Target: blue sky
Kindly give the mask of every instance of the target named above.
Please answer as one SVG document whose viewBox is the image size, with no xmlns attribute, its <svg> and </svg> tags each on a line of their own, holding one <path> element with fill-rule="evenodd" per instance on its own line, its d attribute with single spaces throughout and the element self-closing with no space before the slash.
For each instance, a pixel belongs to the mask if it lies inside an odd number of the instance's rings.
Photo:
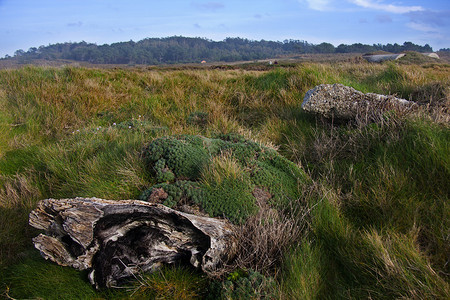
<svg viewBox="0 0 450 300">
<path fill-rule="evenodd" d="M 256 40 L 276 40 L 292 39 L 305 40 L 311 43 L 329 42 L 337 46 L 342 43 L 349 44 L 359 42 L 368 44 L 379 43 L 401 43 L 408 41 L 423 45 L 427 43 L 435 50 L 442 48 L 450 48 L 450 0 L 411 0 L 407 1 L 385 0 L 267 0 L 217 0 L 213 1 L 147 0 L 0 0 L 0 56 L 13 55 L 15 50 L 22 49 L 26 51 L 30 48 L 61 42 L 76 42 L 83 41 L 101 44 L 132 40 L 136 41 L 149 37 L 164 37 L 176 35 L 222 40 L 227 37 L 240 37 Z"/>
</svg>

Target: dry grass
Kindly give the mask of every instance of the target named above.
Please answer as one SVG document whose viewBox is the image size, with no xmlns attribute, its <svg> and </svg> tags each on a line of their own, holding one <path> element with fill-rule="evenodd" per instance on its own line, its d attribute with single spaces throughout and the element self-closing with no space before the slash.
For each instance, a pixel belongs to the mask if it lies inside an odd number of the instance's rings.
<svg viewBox="0 0 450 300">
<path fill-rule="evenodd" d="M 293 244 L 300 240 L 305 230 L 306 225 L 304 220 L 300 218 L 289 218 L 273 209 L 260 209 L 258 214 L 252 217 L 241 227 L 237 230 L 238 246 L 238 254 L 231 269 L 241 268 L 242 269 L 252 269 L 266 275 L 276 275 L 277 269 L 281 262 L 283 253 Z"/>
<path fill-rule="evenodd" d="M 26 210 L 31 208 L 42 195 L 37 186 L 35 186 L 36 182 L 36 175 L 34 171 L 29 171 L 25 174 L 17 174 L 13 176 L 5 177 L 7 176 L 0 176 L 0 182 L 3 182 L 3 185 L 0 189 L 0 207 L 11 209 L 12 208 L 21 208 Z"/>
<path fill-rule="evenodd" d="M 218 272 L 218 276 L 222 275 L 237 269 L 251 269 L 267 276 L 278 277 L 283 260 L 285 255 L 291 247 L 296 247 L 305 241 L 309 234 L 311 223 L 311 218 L 310 214 L 313 207 L 308 208 L 306 202 L 317 195 L 318 184 L 311 183 L 310 187 L 305 187 L 301 197 L 292 203 L 290 208 L 283 212 L 272 208 L 261 199 L 258 202 L 259 210 L 257 214 L 249 218 L 245 224 L 239 226 L 236 231 L 238 243 L 237 254 L 231 264 L 224 265 L 223 269 Z"/>
<path fill-rule="evenodd" d="M 231 152 L 224 152 L 219 155 L 212 158 L 210 163 L 202 171 L 202 175 L 201 182 L 209 186 L 212 183 L 220 185 L 224 180 L 243 180 L 244 172 L 237 160 L 233 157 Z"/>
<path fill-rule="evenodd" d="M 380 283 L 386 290 L 390 290 L 393 294 L 401 290 L 403 291 L 403 296 L 412 299 L 422 299 L 426 298 L 443 299 L 450 294 L 450 285 L 438 275 L 427 260 L 425 256 L 422 255 L 417 242 L 418 236 L 418 232 L 417 228 L 413 228 L 408 234 L 404 235 L 392 232 L 388 235 L 373 231 L 366 233 L 365 239 L 368 244 L 373 250 L 373 258 L 376 262 L 377 267 L 371 266 L 374 276 L 380 279 Z"/>
</svg>

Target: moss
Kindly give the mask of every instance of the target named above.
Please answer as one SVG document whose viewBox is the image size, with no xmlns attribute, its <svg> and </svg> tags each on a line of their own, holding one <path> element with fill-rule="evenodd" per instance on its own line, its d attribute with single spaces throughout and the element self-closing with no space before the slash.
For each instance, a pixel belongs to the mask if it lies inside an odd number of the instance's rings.
<svg viewBox="0 0 450 300">
<path fill-rule="evenodd" d="M 246 180 L 235 180 L 227 178 L 219 183 L 204 187 L 205 190 L 204 197 L 199 197 L 197 201 L 200 206 L 210 215 L 215 217 L 219 216 L 228 218 L 232 223 L 241 223 L 246 220 L 246 218 L 257 211 L 257 207 L 255 202 L 255 198 L 252 194 L 252 183 Z"/>
<path fill-rule="evenodd" d="M 159 202 L 171 207 L 187 203 L 199 206 L 211 216 L 225 217 L 234 223 L 241 223 L 257 211 L 257 201 L 265 200 L 275 207 L 282 208 L 288 201 L 298 198 L 301 184 L 305 182 L 307 177 L 304 172 L 293 163 L 281 156 L 274 150 L 234 134 L 228 134 L 210 138 L 184 135 L 165 137 L 157 139 L 144 148 L 143 153 L 147 166 L 153 173 L 158 184 L 153 186 L 141 195 L 140 199 Z M 258 200 L 254 194 L 255 188 L 266 191 L 270 195 Z"/>
<path fill-rule="evenodd" d="M 209 153 L 208 152 L 203 145 L 203 141 L 200 137 L 192 136 L 181 136 L 179 137 L 166 137 L 155 140 L 144 150 L 144 157 L 149 165 L 153 167 L 160 168 L 160 163 L 157 167 L 155 164 L 163 158 L 168 168 L 177 178 L 196 179 L 199 177 L 201 168 L 208 160 Z"/>
<path fill-rule="evenodd" d="M 157 184 L 153 186 L 149 189 L 143 192 L 140 197 L 141 200 L 149 200 L 155 202 L 160 202 L 169 207 L 173 207 L 180 203 L 200 203 L 199 199 L 208 197 L 202 189 L 200 183 L 191 181 L 180 180 L 171 184 L 169 183 L 163 183 Z M 164 190 L 165 194 L 156 196 L 154 192 L 160 190 L 160 189 Z"/>
<path fill-rule="evenodd" d="M 260 159 L 256 164 L 256 167 L 253 172 L 252 179 L 255 185 L 262 187 L 266 187 L 273 196 L 271 203 L 282 207 L 288 202 L 297 198 L 299 189 L 302 182 L 297 179 L 300 178 L 305 178 L 304 172 L 292 162 L 277 154 L 263 154 Z M 276 184 L 279 182 L 284 184 Z"/>
<path fill-rule="evenodd" d="M 174 180 L 176 178 L 175 177 L 174 173 L 170 170 L 166 168 L 166 160 L 162 158 L 155 163 L 154 170 L 156 173 L 156 180 L 159 182 L 169 182 Z"/>
</svg>

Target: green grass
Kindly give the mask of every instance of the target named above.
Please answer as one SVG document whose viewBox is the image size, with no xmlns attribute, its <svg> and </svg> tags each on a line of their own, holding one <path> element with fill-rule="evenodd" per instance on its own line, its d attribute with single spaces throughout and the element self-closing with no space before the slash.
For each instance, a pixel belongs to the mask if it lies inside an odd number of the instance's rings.
<svg viewBox="0 0 450 300">
<path fill-rule="evenodd" d="M 143 274 L 138 276 L 138 278 L 128 289 L 131 293 L 131 299 L 137 299 L 197 299 L 205 297 L 207 293 L 208 283 L 208 279 L 197 271 L 191 269 L 187 267 L 179 266 L 168 266 L 170 267 L 165 267 L 151 274 Z"/>
<path fill-rule="evenodd" d="M 405 234 L 417 228 L 418 233 L 417 242 L 425 253 L 432 254 L 431 260 L 436 268 L 445 272 L 447 257 L 443 254 L 449 252 L 447 233 L 450 224 L 447 217 L 449 212 L 448 197 L 450 191 L 448 183 L 449 174 L 449 129 L 419 118 L 412 120 L 407 119 L 376 126 L 371 125 L 369 129 L 348 129 L 335 135 L 341 135 L 338 139 L 346 144 L 346 152 L 336 153 L 338 146 L 326 150 L 335 157 L 325 160 L 320 170 L 316 170 L 320 177 L 327 173 L 326 169 L 333 168 L 334 179 L 328 180 L 341 194 L 343 199 L 340 208 L 345 217 L 355 226 L 362 229 L 393 230 L 399 233 Z"/>
<path fill-rule="evenodd" d="M 173 185 L 173 199 L 182 191 L 202 186 L 211 194 L 218 194 L 210 207 L 229 206 L 232 212 L 237 210 L 227 197 L 250 200 L 253 185 L 266 185 L 277 177 L 282 184 L 269 186 L 274 194 L 293 189 L 294 183 L 282 176 L 300 166 L 309 176 L 310 191 L 304 186 L 290 197 L 289 205 L 275 206 L 280 214 L 289 213 L 292 208 L 301 207 L 304 234 L 290 245 L 277 266 L 263 273 L 266 278 L 276 278 L 275 285 L 269 285 L 282 299 L 365 298 L 401 298 L 446 299 L 449 295 L 449 225 L 450 131 L 447 116 L 450 85 L 448 81 L 450 66 L 442 64 L 387 63 L 383 64 L 332 62 L 293 64 L 262 71 L 252 70 L 251 66 L 225 70 L 110 69 L 26 67 L 15 70 L 0 70 L 0 273 L 2 296 L 17 298 L 74 299 L 183 297 L 187 299 L 207 296 L 203 292 L 219 287 L 218 295 L 232 294 L 239 284 L 227 283 L 226 279 L 212 284 L 201 275 L 181 267 L 167 268 L 152 275 L 144 274 L 119 291 L 94 291 L 86 280 L 85 273 L 55 265 L 42 259 L 32 245 L 31 238 L 38 233 L 27 225 L 28 214 L 40 199 L 86 196 L 114 199 L 135 199 L 144 191 L 158 184 Z M 363 91 L 398 95 L 428 105 L 420 114 L 407 116 L 385 115 L 380 124 L 331 124 L 301 111 L 301 102 L 306 91 L 321 83 L 342 83 Z M 186 169 L 175 185 L 178 169 L 169 174 L 163 168 L 150 169 L 142 154 L 144 147 L 164 136 L 201 136 L 212 138 L 229 134 L 254 141 L 259 149 L 277 149 L 281 156 L 275 159 L 254 160 L 249 167 L 240 148 L 210 157 L 199 156 L 200 165 Z M 263 291 L 262 280 L 248 281 L 242 279 L 242 291 Z M 260 179 L 248 170 L 260 170 Z M 186 183 L 185 178 L 194 176 L 194 183 Z M 212 215 L 223 215 L 224 211 L 211 211 Z M 245 218 L 257 211 L 250 209 Z M 164 157 L 163 165 L 172 158 Z M 236 220 L 246 219 L 237 215 Z"/>
<path fill-rule="evenodd" d="M 2 296 L 7 296 L 17 299 L 34 299 L 38 298 L 45 299 L 91 299 L 99 296 L 86 280 L 87 274 L 68 267 L 64 267 L 49 263 L 37 257 L 37 253 L 33 253 L 19 263 L 11 267 L 3 272 L 2 279 L 6 281 L 6 286 L 2 287 L 6 292 Z"/>
<path fill-rule="evenodd" d="M 324 251 L 308 242 L 304 241 L 303 243 L 286 253 L 282 267 L 282 274 L 281 285 L 286 299 L 314 299 L 323 298 L 327 283 L 325 274 L 326 268 L 324 255 Z"/>
<path fill-rule="evenodd" d="M 118 199 L 125 197 L 136 198 L 140 191 L 146 183 L 147 174 L 144 169 L 139 152 L 144 142 L 156 135 L 152 128 L 147 129 L 143 128 L 120 128 L 116 125 L 105 128 L 90 128 L 75 133 L 67 138 L 51 145 L 42 147 L 40 151 L 40 161 L 46 162 L 43 167 L 48 175 L 48 192 L 58 197 L 90 196 L 99 195 L 103 198 Z"/>
<path fill-rule="evenodd" d="M 312 232 L 318 242 L 314 246 L 319 248 L 325 265 L 321 267 L 325 270 L 321 275 L 329 280 L 321 282 L 326 284 L 323 294 L 318 297 L 359 298 L 366 298 L 370 297 L 391 299 L 396 298 L 424 298 L 444 299 L 449 291 L 449 285 L 444 279 L 437 275 L 435 270 L 431 267 L 426 255 L 419 248 L 416 242 L 417 238 L 417 231 L 413 228 L 409 233 L 401 234 L 392 230 L 359 230 L 350 224 L 330 202 L 322 201 L 314 214 L 315 227 Z"/>
</svg>

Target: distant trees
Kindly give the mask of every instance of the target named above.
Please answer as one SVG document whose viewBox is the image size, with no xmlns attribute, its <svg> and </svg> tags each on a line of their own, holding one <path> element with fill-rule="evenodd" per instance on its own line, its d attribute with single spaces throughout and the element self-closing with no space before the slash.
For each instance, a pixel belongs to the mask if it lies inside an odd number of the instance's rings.
<svg viewBox="0 0 450 300">
<path fill-rule="evenodd" d="M 410 42 L 406 42 L 402 45 L 396 44 L 381 45 L 381 44 L 368 45 L 357 43 L 350 45 L 341 44 L 337 47 L 325 42 L 315 45 L 302 40 L 267 41 L 265 40 L 257 41 L 240 38 L 227 38 L 222 41 L 214 41 L 202 38 L 191 38 L 178 36 L 163 38 L 148 38 L 137 42 L 131 41 L 100 45 L 85 42 L 71 43 L 60 43 L 37 48 L 33 47 L 27 51 L 17 50 L 13 56 L 25 59 L 66 59 L 103 64 L 147 64 L 151 65 L 162 64 L 199 62 L 203 60 L 210 61 L 220 61 L 229 62 L 243 60 L 252 60 L 279 57 L 277 56 L 285 55 L 311 53 L 363 53 L 381 50 L 395 53 L 405 51 L 432 52 L 432 48 L 428 44 L 424 46 L 416 45 Z"/>
<path fill-rule="evenodd" d="M 16 50 L 14 53 L 15 58 L 16 57 L 23 56 L 25 53 L 25 51 L 21 49 L 18 49 L 20 50 Z"/>
<path fill-rule="evenodd" d="M 320 53 L 334 53 L 336 49 L 335 48 L 332 44 L 324 42 L 320 44 L 319 44 L 314 47 L 315 51 L 315 52 Z"/>
<path fill-rule="evenodd" d="M 351 45 L 340 44 L 336 49 L 336 53 L 365 53 L 372 52 L 377 50 L 381 50 L 380 48 L 383 46 L 379 45 L 367 45 L 359 43 L 355 43 Z"/>
<path fill-rule="evenodd" d="M 350 45 L 340 44 L 336 49 L 336 53 L 365 53 L 377 51 L 384 51 L 394 53 L 398 53 L 407 51 L 426 52 L 433 52 L 433 50 L 427 43 L 423 46 L 417 45 L 410 42 L 406 42 L 402 45 L 396 44 L 389 44 L 384 45 L 380 44 L 367 45 L 359 43 L 357 43 Z"/>
</svg>

